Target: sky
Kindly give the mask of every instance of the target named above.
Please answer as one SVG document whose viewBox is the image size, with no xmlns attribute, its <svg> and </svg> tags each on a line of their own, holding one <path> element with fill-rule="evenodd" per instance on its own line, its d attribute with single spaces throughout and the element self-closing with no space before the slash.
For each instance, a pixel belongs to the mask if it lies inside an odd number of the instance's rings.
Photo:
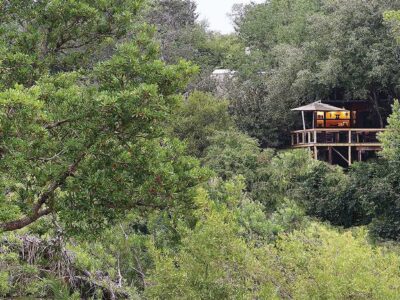
<svg viewBox="0 0 400 300">
<path fill-rule="evenodd" d="M 251 2 L 260 3 L 265 1 L 263 0 L 196 0 L 198 7 L 198 11 L 200 15 L 200 19 L 207 19 L 211 30 L 218 31 L 224 33 L 230 33 L 234 31 L 233 25 L 231 20 L 228 15 L 231 11 L 233 5 L 239 3 L 247 4 Z"/>
</svg>

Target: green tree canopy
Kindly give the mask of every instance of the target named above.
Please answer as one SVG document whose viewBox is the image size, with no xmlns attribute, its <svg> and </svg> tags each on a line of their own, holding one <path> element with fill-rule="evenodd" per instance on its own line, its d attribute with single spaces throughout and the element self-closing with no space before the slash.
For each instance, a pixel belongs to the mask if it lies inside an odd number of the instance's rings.
<svg viewBox="0 0 400 300">
<path fill-rule="evenodd" d="M 400 163 L 400 105 L 397 99 L 392 107 L 393 111 L 388 119 L 388 123 L 387 130 L 380 135 L 380 140 L 383 144 L 383 148 L 382 155 L 387 159 L 392 162 L 397 164 Z"/>
<path fill-rule="evenodd" d="M 1 131 L 0 150 L 1 189 L 0 204 L 2 208 L 0 227 L 4 230 L 15 230 L 30 224 L 46 214 L 58 214 L 71 230 L 99 229 L 125 211 L 137 208 L 170 208 L 188 204 L 191 198 L 188 194 L 183 196 L 188 188 L 195 186 L 204 173 L 197 169 L 198 163 L 184 155 L 184 150 L 178 142 L 163 138 L 165 123 L 180 100 L 178 93 L 184 89 L 190 77 L 197 69 L 190 64 L 182 61 L 178 64 L 169 66 L 159 59 L 158 45 L 154 43 L 149 29 L 137 31 L 130 41 L 117 44 L 107 56 L 92 65 L 83 63 L 92 56 L 102 42 L 111 39 L 115 42 L 121 35 L 131 31 L 134 24 L 134 9 L 139 2 L 128 0 L 117 5 L 112 1 L 69 2 L 57 1 L 37 1 L 23 7 L 23 1 L 6 2 L 2 14 L 3 19 L 1 37 L 8 55 L 24 55 L 28 60 L 27 66 L 39 72 L 28 80 L 16 68 L 6 73 L 13 76 L 0 81 L 5 88 L 0 94 L 0 127 Z M 15 24 L 15 14 L 21 17 L 21 25 Z M 68 53 L 64 47 L 76 49 Z M 15 30 L 3 30 L 10 26 Z M 15 35 L 11 42 L 9 34 Z"/>
<path fill-rule="evenodd" d="M 2 1 L 0 15 L 0 49 L 2 58 L 0 71 L 2 88 L 13 87 L 14 83 L 33 85 L 36 79 L 42 75 L 47 74 L 75 70 L 89 66 L 108 55 L 111 46 L 127 35 L 132 32 L 134 19 L 142 0 L 102 1 L 29 1 L 18 0 L 14 1 Z"/>
<path fill-rule="evenodd" d="M 226 131 L 233 127 L 234 123 L 228 111 L 228 101 L 223 99 L 219 99 L 211 94 L 195 91 L 189 96 L 187 100 L 183 102 L 181 106 L 176 112 L 172 125 L 174 134 L 188 143 L 188 149 L 190 154 L 200 157 L 204 156 L 204 151 L 210 144 L 210 139 L 217 131 Z"/>
</svg>

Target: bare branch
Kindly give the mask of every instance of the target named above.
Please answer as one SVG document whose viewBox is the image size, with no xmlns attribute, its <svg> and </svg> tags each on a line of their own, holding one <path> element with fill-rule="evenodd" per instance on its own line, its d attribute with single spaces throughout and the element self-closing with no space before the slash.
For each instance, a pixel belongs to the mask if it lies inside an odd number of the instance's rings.
<svg viewBox="0 0 400 300">
<path fill-rule="evenodd" d="M 60 126 L 64 124 L 72 121 L 72 119 L 63 119 L 65 120 L 61 120 L 50 124 L 45 125 L 45 129 L 52 129 Z"/>
<path fill-rule="evenodd" d="M 47 162 L 51 161 L 55 159 L 65 152 L 65 150 L 60 151 L 59 153 L 57 153 L 51 157 L 49 158 L 39 158 L 40 161 Z"/>
</svg>

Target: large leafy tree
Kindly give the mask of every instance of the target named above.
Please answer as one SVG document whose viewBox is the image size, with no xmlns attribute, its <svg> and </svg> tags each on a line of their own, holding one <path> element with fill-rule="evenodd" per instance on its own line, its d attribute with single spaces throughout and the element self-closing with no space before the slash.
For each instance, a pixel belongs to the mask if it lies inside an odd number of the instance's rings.
<svg viewBox="0 0 400 300">
<path fill-rule="evenodd" d="M 159 59 L 158 45 L 153 42 L 149 29 L 134 30 L 134 12 L 140 2 L 133 0 L 120 0 L 116 6 L 115 1 L 33 1 L 26 5 L 26 1 L 3 2 L 0 38 L 5 56 L 1 62 L 1 84 L 3 89 L 0 95 L 0 208 L 0 228 L 7 231 L 22 228 L 49 214 L 58 215 L 70 230 L 100 229 L 126 210 L 138 208 L 175 208 L 190 205 L 191 197 L 187 188 L 196 185 L 203 172 L 196 170 L 197 162 L 185 156 L 181 143 L 163 138 L 164 123 L 180 98 L 176 95 L 184 88 L 188 78 L 197 69 L 184 62 L 169 67 Z M 123 43 L 117 41 L 125 36 Z M 18 68 L 13 65 L 17 60 Z"/>
<path fill-rule="evenodd" d="M 245 40 L 248 46 L 254 49 L 259 49 L 265 51 L 271 50 L 276 45 L 282 43 L 294 44 L 298 45 L 306 39 L 307 35 L 307 18 L 314 12 L 320 8 L 321 0 L 272 0 L 261 4 L 237 5 L 234 8 L 234 20 L 236 28 L 241 38 Z"/>
<path fill-rule="evenodd" d="M 243 44 L 249 47 L 250 53 L 244 57 L 238 67 L 239 75 L 228 92 L 231 103 L 232 112 L 237 116 L 238 127 L 260 140 L 262 146 L 275 147 L 281 147 L 289 143 L 288 134 L 291 128 L 295 127 L 296 121 L 293 114 L 290 114 L 290 108 L 297 105 L 301 100 L 292 82 L 303 62 L 302 54 L 296 49 L 309 37 L 308 28 L 308 18 L 319 9 L 320 1 L 312 0 L 293 1 L 289 0 L 277 0 L 263 3 L 236 7 L 234 17 L 237 33 Z"/>
<path fill-rule="evenodd" d="M 242 51 L 244 53 L 244 47 L 235 35 L 223 35 L 209 30 L 206 22 L 199 19 L 196 2 L 192 0 L 151 0 L 146 2 L 147 6 L 143 11 L 142 16 L 143 20 L 154 25 L 157 33 L 156 36 L 161 46 L 162 59 L 169 63 L 176 63 L 183 58 L 191 61 L 195 63 L 200 67 L 201 71 L 192 81 L 188 88 L 190 90 L 200 90 L 210 92 L 215 92 L 217 84 L 210 76 L 214 69 L 221 68 L 234 68 L 240 64 Z"/>
<path fill-rule="evenodd" d="M 312 24 L 310 28 L 312 34 L 317 36 L 316 41 L 307 42 L 305 50 L 307 55 L 318 54 L 317 60 L 311 68 L 307 68 L 310 73 L 316 73 L 312 81 L 318 89 L 326 91 L 318 96 L 327 99 L 364 99 L 369 101 L 375 113 L 376 125 L 383 127 L 385 119 L 390 110 L 390 103 L 398 94 L 399 72 L 397 66 L 397 58 L 395 41 L 384 21 L 383 16 L 385 9 L 395 8 L 399 5 L 397 1 L 372 1 L 366 2 L 354 0 L 344 3 L 333 1 L 325 1 L 322 10 L 322 14 L 315 15 L 311 20 Z"/>
<path fill-rule="evenodd" d="M 380 140 L 383 145 L 383 150 L 382 154 L 385 158 L 394 163 L 399 164 L 400 162 L 400 105 L 397 99 L 392 107 L 393 111 L 388 120 L 388 124 L 387 131 L 383 132 L 380 136 Z"/>
<path fill-rule="evenodd" d="M 400 174 L 399 170 L 400 162 L 400 106 L 397 99 L 392 107 L 393 111 L 388 120 L 387 130 L 381 134 L 379 138 L 383 145 L 383 150 L 381 154 L 385 160 L 379 164 L 384 166 L 373 166 L 369 172 L 362 173 L 370 175 L 364 186 L 366 186 L 365 193 L 361 199 L 366 199 L 366 202 L 375 206 L 375 214 L 372 229 L 375 234 L 383 238 L 387 238 L 399 240 L 400 234 L 399 220 L 400 202 Z"/>
<path fill-rule="evenodd" d="M 203 40 L 205 32 L 203 28 L 196 23 L 198 16 L 196 10 L 196 4 L 191 0 L 156 0 L 150 2 L 147 11 L 145 14 L 145 19 L 156 26 L 159 40 L 161 45 L 163 59 L 168 62 L 175 62 L 182 58 L 193 58 L 196 54 L 196 40 L 200 39 Z"/>
<path fill-rule="evenodd" d="M 101 57 L 107 54 L 107 48 L 127 35 L 132 29 L 132 22 L 142 1 L 141 0 L 97 1 L 29 1 L 17 0 L 15 1 L 2 1 L 0 12 L 0 25 L 1 77 L 1 83 L 3 87 L 13 86 L 15 82 L 23 84 L 32 85 L 39 76 L 48 73 L 75 70 L 92 64 Z"/>
</svg>

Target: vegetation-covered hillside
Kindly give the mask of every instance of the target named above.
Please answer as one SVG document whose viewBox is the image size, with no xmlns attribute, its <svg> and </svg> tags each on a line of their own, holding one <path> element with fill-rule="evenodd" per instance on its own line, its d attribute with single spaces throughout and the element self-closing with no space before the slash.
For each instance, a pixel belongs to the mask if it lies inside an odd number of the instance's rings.
<svg viewBox="0 0 400 300">
<path fill-rule="evenodd" d="M 400 138 L 399 70 L 400 0 L 272 0 L 265 3 L 234 7 L 232 13 L 236 29 L 235 34 L 225 35 L 210 31 L 198 18 L 193 0 L 37 0 L 13 0 L 0 2 L 0 299 L 398 299 L 400 294 Z M 298 126 L 298 116 L 290 112 L 291 108 L 317 100 L 338 101 L 351 99 L 368 101 L 371 125 L 388 129 L 378 137 L 384 148 L 377 159 L 356 163 L 346 169 L 313 159 L 307 150 L 289 150 L 290 131 Z M 211 75 L 214 69 L 236 70 L 233 75 L 217 82 Z"/>
</svg>

